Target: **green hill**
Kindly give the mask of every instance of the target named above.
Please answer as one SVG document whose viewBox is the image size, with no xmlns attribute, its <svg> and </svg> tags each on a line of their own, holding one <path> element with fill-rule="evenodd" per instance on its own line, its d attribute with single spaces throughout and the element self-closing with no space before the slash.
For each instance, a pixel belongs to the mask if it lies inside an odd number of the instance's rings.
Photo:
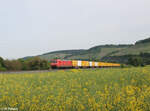
<svg viewBox="0 0 150 111">
<path fill-rule="evenodd" d="M 53 59 L 60 58 L 58 59 L 63 59 L 67 56 L 69 56 L 79 54 L 84 52 L 86 51 L 82 49 L 80 50 L 64 50 L 51 52 L 40 55 L 39 56 L 40 58 L 48 60 Z"/>
<path fill-rule="evenodd" d="M 143 58 L 146 64 L 147 62 L 149 65 L 150 59 L 150 38 L 146 39 L 138 41 L 133 45 L 129 47 L 119 51 L 111 54 L 100 59 L 103 61 L 110 62 L 114 62 L 127 63 L 129 58 L 135 56 L 133 57 L 139 56 Z"/>
<path fill-rule="evenodd" d="M 131 45 L 99 45 L 101 46 L 96 46 L 86 50 L 85 49 L 75 50 L 64 50 L 51 52 L 40 55 L 39 56 L 40 58 L 48 60 L 53 59 L 59 58 L 60 59 L 66 59 L 71 60 L 76 59 L 87 60 L 91 59 L 89 60 L 101 60 L 99 59 L 108 55 L 108 54 L 118 52 L 128 47 L 133 46 Z"/>
<path fill-rule="evenodd" d="M 141 52 L 146 53 L 150 53 L 150 42 L 148 42 L 144 43 L 136 44 L 130 47 L 120 51 L 111 55 L 112 56 L 116 56 L 127 55 L 132 54 L 133 55 L 137 55 L 141 53 Z"/>
<path fill-rule="evenodd" d="M 101 58 L 106 56 L 111 53 L 118 52 L 126 48 L 132 46 L 130 45 L 101 45 L 103 46 L 99 46 L 93 47 L 87 50 L 82 53 L 69 56 L 64 57 L 67 59 L 75 59 L 90 60 L 96 60 L 94 59 L 98 60 L 102 59 Z"/>
<path fill-rule="evenodd" d="M 148 38 L 146 39 L 137 41 L 135 44 L 137 45 L 138 44 L 146 43 L 150 43 L 150 38 Z"/>
<path fill-rule="evenodd" d="M 101 45 L 93 47 L 89 49 L 71 50 L 64 50 L 51 52 L 40 55 L 38 55 L 40 58 L 48 60 L 59 58 L 60 59 L 66 59 L 71 60 L 75 59 L 86 60 L 94 60 L 98 61 L 113 62 L 119 62 L 123 63 L 127 62 L 129 55 L 139 55 L 141 53 L 150 53 L 150 38 L 149 38 L 142 40 L 138 41 L 134 44 L 120 45 Z"/>
</svg>

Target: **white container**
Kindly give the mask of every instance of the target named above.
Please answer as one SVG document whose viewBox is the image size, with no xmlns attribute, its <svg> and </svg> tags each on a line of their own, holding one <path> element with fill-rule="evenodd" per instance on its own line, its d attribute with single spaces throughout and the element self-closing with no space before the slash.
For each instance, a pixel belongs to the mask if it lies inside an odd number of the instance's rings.
<svg viewBox="0 0 150 111">
<path fill-rule="evenodd" d="M 98 62 L 95 62 L 95 66 L 97 67 L 98 66 Z"/>
<path fill-rule="evenodd" d="M 82 65 L 82 63 L 81 65 L 82 61 L 78 61 L 78 67 L 81 67 Z"/>
<path fill-rule="evenodd" d="M 90 66 L 91 68 L 92 66 L 92 62 L 89 62 Z"/>
</svg>

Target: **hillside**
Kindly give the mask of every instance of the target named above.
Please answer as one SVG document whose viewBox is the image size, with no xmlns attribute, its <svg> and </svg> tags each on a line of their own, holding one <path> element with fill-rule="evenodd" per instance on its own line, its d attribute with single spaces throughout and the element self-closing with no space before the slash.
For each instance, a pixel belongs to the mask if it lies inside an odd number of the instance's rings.
<svg viewBox="0 0 150 111">
<path fill-rule="evenodd" d="M 64 50 L 51 52 L 40 55 L 39 56 L 40 58 L 48 60 L 57 58 L 62 59 L 63 59 L 67 56 L 75 55 L 78 54 L 83 53 L 86 51 L 82 49 L 79 50 Z"/>
<path fill-rule="evenodd" d="M 134 45 L 119 51 L 111 54 L 100 59 L 103 61 L 108 62 L 114 62 L 127 63 L 129 58 L 135 56 L 133 57 L 138 56 L 139 56 L 143 58 L 145 63 L 148 64 L 149 64 L 150 60 L 150 38 L 142 40 L 136 42 Z M 144 52 L 144 56 L 143 54 Z"/>
<path fill-rule="evenodd" d="M 129 55 L 129 54 L 133 55 L 137 55 L 141 53 L 141 52 L 146 53 L 150 53 L 150 38 L 149 41 L 145 41 L 147 40 L 149 39 L 147 39 L 140 42 L 141 41 L 139 41 L 135 43 L 136 44 L 130 47 L 120 51 L 110 55 L 112 56 L 116 56 Z"/>
<path fill-rule="evenodd" d="M 137 41 L 135 44 L 139 44 L 146 43 L 150 43 L 150 38 L 148 38 L 146 39 Z"/>
<path fill-rule="evenodd" d="M 99 46 L 93 47 L 87 50 L 83 53 L 70 56 L 67 56 L 66 59 L 75 59 L 90 60 L 88 59 L 92 60 L 96 60 L 94 59 L 99 60 L 104 57 L 110 54 L 111 53 L 118 52 L 124 49 L 127 49 L 125 48 L 132 46 L 130 45 L 102 45 L 104 46 Z"/>
<path fill-rule="evenodd" d="M 59 58 L 60 59 L 66 59 L 71 60 L 75 59 L 86 60 L 94 60 L 98 61 L 113 62 L 121 62 L 126 63 L 128 59 L 129 56 L 127 55 L 138 55 L 142 52 L 143 53 L 150 53 L 150 38 L 149 38 L 142 40 L 138 41 L 134 44 L 120 45 L 101 45 L 93 47 L 89 49 L 70 50 L 64 50 L 51 52 L 40 55 L 38 55 L 40 58 L 48 60 Z M 24 59 L 28 58 L 29 57 L 25 57 Z"/>
<path fill-rule="evenodd" d="M 119 56 L 132 54 L 133 55 L 137 55 L 141 53 L 141 52 L 146 53 L 150 53 L 150 42 L 146 42 L 144 43 L 139 43 L 134 45 L 130 47 L 120 51 L 110 55 L 113 56 Z"/>
<path fill-rule="evenodd" d="M 100 60 L 98 59 L 106 56 L 108 55 L 108 54 L 120 51 L 128 47 L 133 46 L 131 45 L 99 45 L 101 46 L 96 46 L 86 50 L 80 49 L 82 50 L 66 50 L 58 51 L 50 52 L 45 54 L 39 55 L 40 58 L 48 60 L 57 58 L 64 59 L 79 59 L 86 60 L 93 59 L 93 60 L 95 59 Z"/>
</svg>

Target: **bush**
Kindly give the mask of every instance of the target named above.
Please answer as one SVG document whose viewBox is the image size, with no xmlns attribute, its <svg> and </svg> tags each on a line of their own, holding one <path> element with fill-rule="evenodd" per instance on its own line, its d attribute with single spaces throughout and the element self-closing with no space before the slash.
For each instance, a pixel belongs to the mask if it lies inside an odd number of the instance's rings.
<svg viewBox="0 0 150 111">
<path fill-rule="evenodd" d="M 44 60 L 42 60 L 40 64 L 40 66 L 42 70 L 49 69 L 50 67 L 48 61 Z"/>
<path fill-rule="evenodd" d="M 8 70 L 22 70 L 22 65 L 20 61 L 16 60 L 4 60 L 4 67 Z"/>
<path fill-rule="evenodd" d="M 142 57 L 131 57 L 128 59 L 128 63 L 129 65 L 138 66 L 145 66 L 144 63 L 144 59 L 143 61 Z"/>
<path fill-rule="evenodd" d="M 4 61 L 2 57 L 0 57 L 0 66 L 3 67 L 4 67 Z"/>
<path fill-rule="evenodd" d="M 39 57 L 35 57 L 30 59 L 24 60 L 20 59 L 16 60 L 2 60 L 4 59 L 0 57 L 0 71 L 4 71 L 9 70 L 11 71 L 16 70 L 14 71 L 19 70 L 44 70 L 49 69 L 50 66 L 49 65 L 48 61 L 40 59 Z"/>
<path fill-rule="evenodd" d="M 39 57 L 35 57 L 29 60 L 28 61 L 25 66 L 27 65 L 30 70 L 42 70 L 49 69 L 49 66 L 48 61 L 40 59 Z"/>
<path fill-rule="evenodd" d="M 7 71 L 7 69 L 3 67 L 0 67 L 0 71 Z"/>
<path fill-rule="evenodd" d="M 123 64 L 121 64 L 121 68 L 125 68 L 125 65 Z"/>
<path fill-rule="evenodd" d="M 0 57 L 0 71 L 6 71 L 6 68 L 4 66 L 4 61 L 2 57 Z"/>
</svg>

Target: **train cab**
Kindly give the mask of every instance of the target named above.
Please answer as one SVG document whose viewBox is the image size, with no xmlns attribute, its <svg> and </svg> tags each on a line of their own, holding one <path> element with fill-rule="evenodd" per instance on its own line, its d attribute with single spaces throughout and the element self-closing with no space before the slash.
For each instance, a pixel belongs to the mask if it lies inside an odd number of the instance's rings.
<svg viewBox="0 0 150 111">
<path fill-rule="evenodd" d="M 73 67 L 72 62 L 73 61 L 65 60 L 55 59 L 57 60 L 51 60 L 51 64 L 50 64 L 53 69 L 58 68 L 72 68 Z"/>
<path fill-rule="evenodd" d="M 53 68 L 54 69 L 58 67 L 58 64 L 60 60 L 56 59 L 57 60 L 51 60 L 51 64 L 50 62 L 51 68 Z"/>
</svg>

